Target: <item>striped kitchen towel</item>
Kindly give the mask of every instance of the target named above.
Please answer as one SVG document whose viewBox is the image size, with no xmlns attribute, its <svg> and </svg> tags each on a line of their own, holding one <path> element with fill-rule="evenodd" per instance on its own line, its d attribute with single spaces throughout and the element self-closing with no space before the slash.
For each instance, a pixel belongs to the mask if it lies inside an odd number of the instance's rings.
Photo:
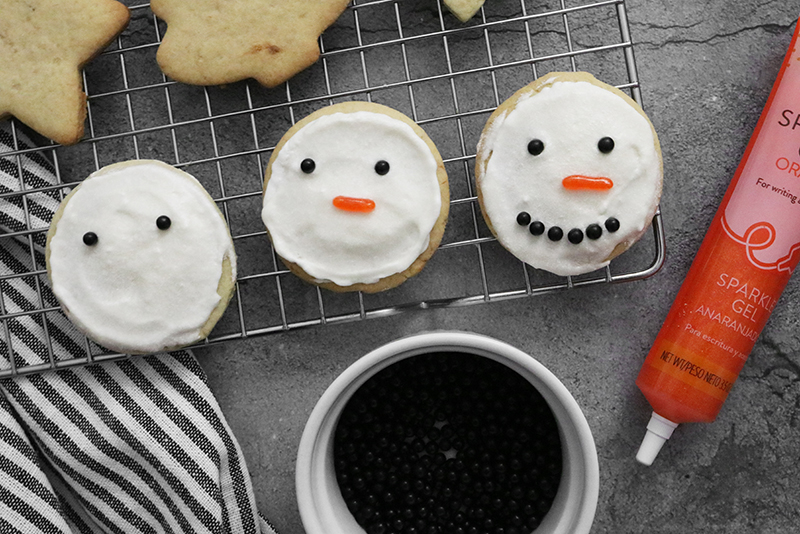
<svg viewBox="0 0 800 534">
<path fill-rule="evenodd" d="M 0 533 L 125 533 L 231 533 L 274 534 L 274 529 L 257 511 L 250 477 L 240 448 L 206 380 L 206 376 L 191 352 L 184 350 L 0 380 Z M 0 125 L 0 311 L 12 316 L 0 324 L 0 365 L 10 366 L 9 357 L 19 366 L 85 356 L 92 346 L 60 312 L 26 313 L 58 306 L 44 278 L 44 232 L 62 196 L 52 165 L 40 152 L 25 152 L 32 143 L 7 121 Z"/>
</svg>

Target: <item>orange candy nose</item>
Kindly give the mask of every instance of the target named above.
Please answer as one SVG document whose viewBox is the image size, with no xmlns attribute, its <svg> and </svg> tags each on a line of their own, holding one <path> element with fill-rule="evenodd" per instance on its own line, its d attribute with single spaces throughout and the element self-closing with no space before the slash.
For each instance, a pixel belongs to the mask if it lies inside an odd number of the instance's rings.
<svg viewBox="0 0 800 534">
<path fill-rule="evenodd" d="M 562 180 L 562 184 L 565 189 L 572 190 L 607 190 L 613 188 L 613 182 L 611 179 L 604 177 L 593 177 L 581 175 L 571 175 L 566 177 Z"/>
<path fill-rule="evenodd" d="M 334 207 L 346 211 L 367 213 L 365 212 L 370 212 L 375 209 L 375 202 L 370 199 L 358 198 L 342 196 L 336 196 L 333 200 Z"/>
</svg>

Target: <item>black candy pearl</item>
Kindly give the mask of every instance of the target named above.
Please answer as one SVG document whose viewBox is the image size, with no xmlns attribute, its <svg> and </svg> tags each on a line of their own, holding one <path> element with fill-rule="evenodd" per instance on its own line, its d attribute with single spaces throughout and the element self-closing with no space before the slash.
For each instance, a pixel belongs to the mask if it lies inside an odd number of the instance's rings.
<svg viewBox="0 0 800 534">
<path fill-rule="evenodd" d="M 381 176 L 385 175 L 389 172 L 390 168 L 390 164 L 385 160 L 381 160 L 376 163 L 374 168 L 376 173 Z"/>
<path fill-rule="evenodd" d="M 156 224 L 159 230 L 167 230 L 171 225 L 171 220 L 168 216 L 164 215 L 157 217 Z"/>
<path fill-rule="evenodd" d="M 96 233 L 92 232 L 86 232 L 83 236 L 82 241 L 83 239 L 84 244 L 88 246 L 94 246 L 98 241 L 98 237 Z"/>
<path fill-rule="evenodd" d="M 349 511 L 367 534 L 520 534 L 533 531 L 550 507 L 560 484 L 562 456 L 557 424 L 546 402 L 529 382 L 508 368 L 487 358 L 461 353 L 431 353 L 408 358 L 382 370 L 358 388 L 343 410 L 334 435 L 334 462 L 336 478 Z M 454 455 L 447 460 L 444 451 L 449 451 Z"/>
<path fill-rule="evenodd" d="M 545 225 L 539 221 L 533 221 L 529 226 L 529 232 L 533 235 L 537 236 L 543 234 L 545 229 Z"/>
<path fill-rule="evenodd" d="M 602 153 L 606 154 L 611 152 L 614 148 L 615 144 L 614 140 L 610 137 L 604 137 L 599 140 L 598 144 L 598 148 Z"/>
<path fill-rule="evenodd" d="M 617 231 L 620 227 L 620 223 L 616 218 L 610 217 L 612 218 L 608 218 L 605 222 L 605 226 L 608 231 L 613 233 Z"/>
<path fill-rule="evenodd" d="M 578 244 L 583 241 L 584 235 L 580 229 L 574 228 L 569 231 L 567 236 L 569 241 L 574 244 Z"/>
<path fill-rule="evenodd" d="M 564 233 L 562 229 L 558 226 L 554 226 L 549 229 L 547 233 L 548 238 L 552 241 L 558 241 L 562 239 Z"/>
<path fill-rule="evenodd" d="M 529 213 L 522 211 L 524 212 L 521 212 L 517 215 L 516 220 L 517 224 L 521 226 L 527 226 L 531 221 L 531 217 Z"/>
<path fill-rule="evenodd" d="M 542 153 L 544 149 L 544 144 L 541 140 L 537 139 L 533 139 L 528 143 L 527 148 L 528 152 L 532 155 L 536 156 Z"/>
<path fill-rule="evenodd" d="M 586 228 L 585 235 L 590 239 L 594 240 L 599 239 L 602 235 L 603 231 L 601 226 L 597 224 L 591 224 Z"/>
<path fill-rule="evenodd" d="M 315 169 L 316 165 L 313 159 L 309 158 L 305 158 L 301 163 L 300 167 L 302 171 L 307 174 L 311 174 Z"/>
</svg>

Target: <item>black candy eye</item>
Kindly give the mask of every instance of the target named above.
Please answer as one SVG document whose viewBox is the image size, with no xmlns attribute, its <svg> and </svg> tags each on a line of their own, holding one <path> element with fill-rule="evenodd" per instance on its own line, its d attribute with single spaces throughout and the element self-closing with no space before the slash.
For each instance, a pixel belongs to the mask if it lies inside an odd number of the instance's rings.
<svg viewBox="0 0 800 534">
<path fill-rule="evenodd" d="M 541 140 L 537 139 L 532 139 L 528 144 L 527 148 L 529 153 L 534 156 L 538 155 L 542 153 L 544 149 L 544 144 Z"/>
<path fill-rule="evenodd" d="M 615 144 L 614 140 L 610 137 L 602 137 L 598 142 L 598 149 L 603 153 L 610 153 L 614 148 Z"/>
<path fill-rule="evenodd" d="M 164 215 L 157 217 L 156 224 L 158 228 L 158 229 L 163 230 L 170 228 L 171 224 L 171 220 L 168 216 Z"/>
<path fill-rule="evenodd" d="M 92 232 L 86 232 L 83 236 L 83 240 L 84 244 L 88 246 L 92 246 L 96 244 L 98 241 L 98 237 L 96 233 Z"/>
<path fill-rule="evenodd" d="M 381 176 L 385 175 L 389 172 L 390 168 L 390 164 L 385 160 L 381 160 L 376 163 L 374 168 L 376 173 Z"/>
<path fill-rule="evenodd" d="M 300 167 L 302 171 L 307 174 L 312 173 L 315 169 L 316 165 L 313 159 L 309 158 L 305 158 L 301 163 Z"/>
</svg>

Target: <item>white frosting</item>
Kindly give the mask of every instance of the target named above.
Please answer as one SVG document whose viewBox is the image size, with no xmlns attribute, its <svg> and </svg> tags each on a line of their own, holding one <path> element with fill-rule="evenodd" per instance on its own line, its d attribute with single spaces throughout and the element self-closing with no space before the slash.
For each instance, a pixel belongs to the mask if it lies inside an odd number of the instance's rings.
<svg viewBox="0 0 800 534">
<path fill-rule="evenodd" d="M 496 117 L 480 144 L 478 157 L 483 173 L 480 183 L 483 207 L 501 244 L 516 256 L 531 265 L 561 275 L 574 275 L 596 270 L 607 265 L 612 252 L 619 243 L 631 243 L 640 237 L 651 221 L 660 198 L 662 170 L 655 138 L 648 120 L 618 95 L 588 82 L 553 81 L 536 93 L 521 98 L 513 109 Z M 584 237 L 582 242 L 573 245 L 566 237 L 573 227 L 584 231 L 591 224 L 603 224 L 610 217 L 619 219 L 620 229 L 612 234 L 604 228 L 602 236 L 595 240 Z M 565 235 L 560 241 L 552 241 L 545 235 L 534 236 L 516 221 L 517 214 L 524 211 L 549 228 L 559 226 Z M 568 190 L 562 184 L 562 179 L 574 175 L 609 178 L 614 186 L 606 190 Z M 544 151 L 535 157 L 528 152 L 528 142 L 539 138 L 544 144 Z M 610 136 L 616 144 L 610 153 L 602 153 L 598 148 L 598 140 Z"/>
<path fill-rule="evenodd" d="M 91 338 L 105 347 L 122 352 L 153 352 L 194 342 L 200 338 L 200 331 L 221 299 L 217 292 L 225 256 L 230 259 L 235 279 L 235 256 L 229 231 L 215 204 L 192 176 L 159 162 L 143 161 L 112 165 L 92 174 L 69 197 L 49 245 L 49 267 L 54 292 L 72 321 Z M 170 217 L 171 227 L 161 231 L 156 224 L 157 218 L 163 215 Z M 93 231 L 99 238 L 93 246 L 84 245 L 83 235 Z"/>
<path fill-rule="evenodd" d="M 320 281 L 331 281 L 341 286 L 376 282 L 380 279 L 406 270 L 429 246 L 429 235 L 439 216 L 441 208 L 441 194 L 437 176 L 437 162 L 429 147 L 408 124 L 381 113 L 360 111 L 325 115 L 310 122 L 291 136 L 274 159 L 264 196 L 262 216 L 277 254 L 286 260 L 298 264 L 307 274 Z M 338 196 L 372 200 L 376 207 L 370 212 L 344 211 L 333 206 L 333 199 Z M 308 175 L 301 170 L 301 162 L 308 157 L 315 162 L 315 170 Z M 380 160 L 388 162 L 391 170 L 385 175 L 376 174 L 375 165 Z"/>
</svg>

